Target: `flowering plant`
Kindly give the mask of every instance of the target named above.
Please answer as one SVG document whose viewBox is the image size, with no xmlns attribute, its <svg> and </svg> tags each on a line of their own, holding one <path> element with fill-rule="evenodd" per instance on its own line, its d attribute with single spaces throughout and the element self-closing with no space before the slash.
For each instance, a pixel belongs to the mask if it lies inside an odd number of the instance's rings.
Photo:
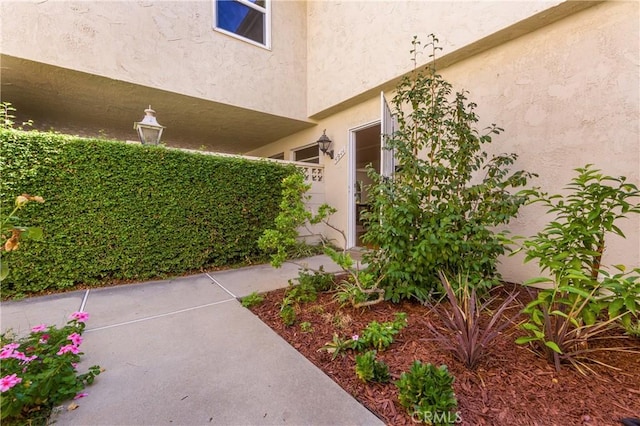
<svg viewBox="0 0 640 426">
<path fill-rule="evenodd" d="M 26 420 L 46 419 L 55 405 L 59 404 L 66 400 L 86 396 L 82 391 L 86 384 L 91 384 L 101 371 L 100 366 L 93 366 L 84 374 L 77 374 L 77 364 L 83 354 L 79 348 L 83 340 L 82 336 L 89 314 L 85 312 L 74 312 L 65 326 L 61 328 L 41 324 L 32 328 L 29 336 L 15 341 L 5 333 L 0 336 L 0 360 L 1 366 L 0 381 L 1 419 L 3 423 L 14 424 L 32 423 Z"/>
<path fill-rule="evenodd" d="M 44 199 L 39 196 L 33 196 L 25 194 L 16 197 L 15 205 L 10 214 L 6 217 L 0 213 L 0 282 L 8 276 L 9 270 L 7 254 L 19 248 L 21 238 L 38 240 L 42 238 L 42 229 L 38 227 L 27 227 L 18 225 L 19 219 L 15 214 L 32 200 L 39 203 L 44 203 Z"/>
</svg>

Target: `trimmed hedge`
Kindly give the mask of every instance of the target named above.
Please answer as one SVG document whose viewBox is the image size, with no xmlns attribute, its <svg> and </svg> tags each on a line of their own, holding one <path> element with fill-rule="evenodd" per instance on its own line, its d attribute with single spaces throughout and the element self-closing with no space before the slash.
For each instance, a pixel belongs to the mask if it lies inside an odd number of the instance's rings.
<svg viewBox="0 0 640 426">
<path fill-rule="evenodd" d="M 45 235 L 42 241 L 24 241 L 19 250 L 11 253 L 11 274 L 2 284 L 3 296 L 72 287 L 78 284 L 98 285 L 118 280 L 138 280 L 175 275 L 199 269 L 256 261 L 263 255 L 256 244 L 263 230 L 272 226 L 280 203 L 282 179 L 295 171 L 294 167 L 275 163 L 189 153 L 159 147 L 132 145 L 111 141 L 74 138 L 48 133 L 1 130 L 2 156 L 2 173 L 12 177 L 10 186 L 2 185 L 3 214 L 7 214 L 13 202 L 6 197 L 26 193 L 43 196 L 45 203 L 29 206 L 20 212 L 21 224 L 43 227 Z M 25 152 L 29 161 L 24 163 Z"/>
</svg>

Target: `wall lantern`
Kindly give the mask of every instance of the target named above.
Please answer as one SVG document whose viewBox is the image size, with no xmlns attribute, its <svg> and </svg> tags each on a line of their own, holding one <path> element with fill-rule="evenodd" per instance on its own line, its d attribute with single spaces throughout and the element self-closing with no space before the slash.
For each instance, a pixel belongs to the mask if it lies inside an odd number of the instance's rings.
<svg viewBox="0 0 640 426">
<path fill-rule="evenodd" d="M 143 144 L 158 145 L 165 127 L 159 124 L 156 119 L 154 110 L 152 110 L 149 104 L 149 108 L 145 109 L 145 115 L 142 120 L 142 121 L 134 123 L 134 130 L 137 130 L 140 141 Z"/>
<path fill-rule="evenodd" d="M 332 142 L 326 135 L 326 128 L 323 132 L 323 133 L 319 139 L 318 139 L 317 143 L 321 152 L 326 155 L 328 155 L 332 160 L 334 157 L 334 152 L 333 150 L 329 150 L 329 148 Z"/>
</svg>

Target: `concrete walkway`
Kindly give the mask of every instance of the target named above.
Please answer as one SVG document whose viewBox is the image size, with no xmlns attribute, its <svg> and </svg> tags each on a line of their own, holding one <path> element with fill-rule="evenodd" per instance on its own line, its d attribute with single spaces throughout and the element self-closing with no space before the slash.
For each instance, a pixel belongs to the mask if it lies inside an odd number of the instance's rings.
<svg viewBox="0 0 640 426">
<path fill-rule="evenodd" d="M 90 314 L 81 348 L 85 354 L 79 372 L 96 363 L 106 369 L 86 391 L 90 395 L 75 402 L 81 407 L 73 411 L 64 410 L 53 417 L 57 425 L 365 425 L 384 424 L 240 304 L 236 298 L 284 287 L 289 279 L 297 276 L 298 268 L 288 263 L 279 270 L 266 265 L 151 282 L 34 298 L 22 301 L 2 303 L 2 331 L 10 328 L 19 333 L 27 333 L 32 326 L 42 323 L 64 325 L 70 313 L 82 309 Z M 312 267 L 323 265 L 328 272 L 339 268 L 324 255 L 304 260 Z"/>
</svg>

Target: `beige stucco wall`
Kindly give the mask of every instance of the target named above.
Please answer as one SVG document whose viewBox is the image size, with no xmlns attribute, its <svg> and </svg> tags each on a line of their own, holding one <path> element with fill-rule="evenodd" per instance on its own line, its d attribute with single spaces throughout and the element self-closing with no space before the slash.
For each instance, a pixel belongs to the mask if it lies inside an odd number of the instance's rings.
<svg viewBox="0 0 640 426">
<path fill-rule="evenodd" d="M 334 106 L 409 71 L 413 65 L 408 54 L 411 47 L 410 42 L 415 34 L 426 42 L 426 35 L 432 33 L 438 35 L 444 56 L 468 47 L 519 22 L 544 11 L 550 20 L 559 4 L 565 9 L 588 6 L 560 1 L 401 1 L 323 1 L 308 2 L 308 33 L 310 48 L 308 54 L 309 115 L 313 117 Z M 417 59 L 421 65 L 430 60 L 426 54 Z M 505 32 L 502 38 L 508 38 L 513 32 Z M 496 43 L 495 39 L 485 43 Z"/>
<path fill-rule="evenodd" d="M 574 175 L 572 169 L 593 163 L 607 174 L 627 176 L 630 182 L 640 185 L 640 76 L 639 69 L 640 5 L 635 2 L 608 2 L 592 7 L 541 29 L 457 63 L 440 71 L 459 90 L 463 88 L 470 91 L 469 99 L 477 103 L 481 129 L 494 122 L 505 128 L 505 133 L 495 138 L 490 150 L 494 152 L 517 152 L 520 156 L 517 166 L 540 174 L 532 183 L 551 193 L 560 192 Z M 303 131 L 251 153 L 255 155 L 270 155 L 276 152 L 289 150 L 316 140 L 325 128 L 337 152 L 347 145 L 349 129 L 379 119 L 379 99 L 374 96 L 367 101 L 321 120 L 317 127 Z M 348 154 L 337 164 L 323 156 L 327 192 L 326 201 L 339 209 L 333 220 L 346 230 L 347 210 Z M 605 254 L 605 264 L 621 263 L 640 267 L 640 217 L 620 222 L 628 239 L 610 238 Z M 549 218 L 544 216 L 544 207 L 528 205 L 510 227 L 514 234 L 528 236 L 540 231 Z M 523 265 L 521 256 L 503 259 L 500 269 L 505 279 L 519 282 L 540 274 L 534 264 Z"/>
<path fill-rule="evenodd" d="M 212 30 L 213 0 L 179 1 L 142 0 L 138 1 L 24 1 L 2 0 L 0 8 L 2 23 L 1 51 L 5 54 L 204 99 L 291 118 L 306 119 L 306 4 L 302 1 L 277 1 L 272 3 L 272 50 L 258 47 Z"/>
</svg>

